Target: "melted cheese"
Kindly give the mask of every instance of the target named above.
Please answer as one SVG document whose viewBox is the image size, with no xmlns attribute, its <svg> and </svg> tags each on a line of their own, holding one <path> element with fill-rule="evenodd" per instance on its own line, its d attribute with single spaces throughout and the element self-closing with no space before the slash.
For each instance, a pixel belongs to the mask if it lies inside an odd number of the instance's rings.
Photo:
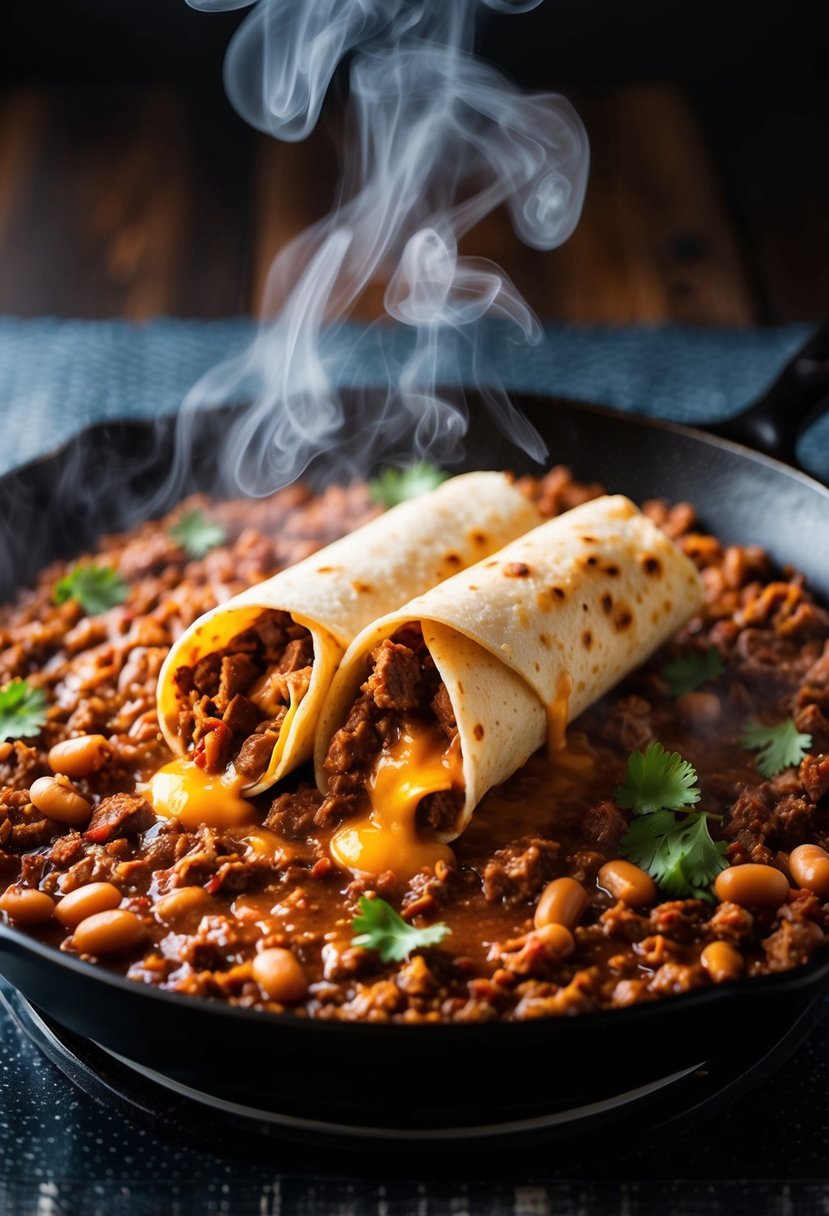
<svg viewBox="0 0 829 1216">
<path fill-rule="evenodd" d="M 178 758 L 161 768 L 150 779 L 147 794 L 157 814 L 169 818 L 177 818 L 186 829 L 193 829 L 203 825 L 219 828 L 229 828 L 257 824 L 252 805 L 240 796 L 245 781 L 231 769 L 219 775 L 208 774 L 190 759 Z"/>
<path fill-rule="evenodd" d="M 371 804 L 370 814 L 345 822 L 334 834 L 330 846 L 333 859 L 340 865 L 358 872 L 378 874 L 390 868 L 400 879 L 408 879 L 424 867 L 433 867 L 439 859 L 454 864 L 454 855 L 447 845 L 418 836 L 415 818 L 418 805 L 427 794 L 456 788 L 462 781 L 459 747 L 456 740 L 447 750 L 445 737 L 438 728 L 409 723 L 395 743 L 382 752 L 375 764 L 366 787 Z"/>
</svg>

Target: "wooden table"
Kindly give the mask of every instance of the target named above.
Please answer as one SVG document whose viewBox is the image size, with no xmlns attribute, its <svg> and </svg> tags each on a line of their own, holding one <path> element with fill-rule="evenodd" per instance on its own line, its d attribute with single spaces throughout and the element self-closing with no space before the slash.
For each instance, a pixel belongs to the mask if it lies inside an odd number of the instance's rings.
<svg viewBox="0 0 829 1216">
<path fill-rule="evenodd" d="M 161 314 L 209 317 L 256 311 L 270 259 L 287 240 L 327 210 L 337 180 L 332 135 L 338 115 L 330 108 L 321 126 L 304 145 L 283 145 L 250 132 L 222 100 L 208 103 L 164 85 L 51 87 L 20 84 L 0 95 L 0 313 L 141 319 Z M 825 153 L 829 100 L 813 90 L 778 99 L 688 93 L 673 83 L 640 83 L 592 91 L 567 90 L 586 123 L 592 146 L 592 167 L 585 212 L 576 233 L 564 247 L 547 255 L 529 249 L 516 239 L 502 210 L 489 217 L 467 239 L 463 249 L 499 261 L 543 319 L 581 323 L 667 322 L 726 325 L 813 319 L 825 314 L 829 273 L 829 165 Z M 377 297 L 367 296 L 356 316 L 375 315 Z"/>
</svg>

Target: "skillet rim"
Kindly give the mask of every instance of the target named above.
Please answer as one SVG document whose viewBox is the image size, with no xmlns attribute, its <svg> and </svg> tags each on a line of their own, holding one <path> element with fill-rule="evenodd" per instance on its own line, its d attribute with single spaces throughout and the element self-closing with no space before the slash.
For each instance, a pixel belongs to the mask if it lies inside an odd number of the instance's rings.
<svg viewBox="0 0 829 1216">
<path fill-rule="evenodd" d="M 378 1035 L 425 1033 L 469 1034 L 469 1024 L 453 1022 L 419 1023 L 373 1023 L 308 1017 L 249 1008 L 138 983 L 30 937 L 10 925 L 0 922 L 0 956 L 9 941 L 18 952 L 32 953 L 48 965 L 71 970 L 82 979 L 120 990 L 126 997 L 142 993 L 147 999 L 186 1009 L 196 1008 L 204 1016 L 213 1016 L 301 1029 L 324 1026 L 360 1028 L 347 1033 Z M 575 1014 L 579 1026 L 601 1030 L 605 1022 L 621 1027 L 648 1017 L 653 1009 L 687 1010 L 728 1000 L 737 1002 L 767 993 L 786 993 L 814 986 L 817 995 L 822 981 L 829 980 L 829 942 L 808 962 L 782 972 L 745 977 L 707 988 L 666 996 L 617 1009 L 603 1009 Z M 807 472 L 737 441 L 679 422 L 637 414 L 570 398 L 537 393 L 514 393 L 514 401 L 559 408 L 583 415 L 600 416 L 654 432 L 672 434 L 732 454 L 742 461 L 769 468 L 818 495 L 829 507 L 829 487 Z M 159 423 L 175 426 L 175 414 L 152 418 L 119 418 L 102 420 L 82 427 L 53 448 L 0 474 L 0 485 L 69 455 L 73 444 L 104 442 L 108 432 L 133 429 L 151 433 Z M 507 1034 L 503 1027 L 571 1025 L 573 1018 L 552 1016 L 525 1021 L 499 1019 L 485 1024 L 485 1034 Z M 217 407 L 213 414 L 244 409 L 244 402 Z M 470 404 L 477 400 L 477 393 L 466 394 Z M 546 466 L 533 460 L 539 469 Z M 315 1030 L 310 1033 L 335 1033 Z"/>
</svg>

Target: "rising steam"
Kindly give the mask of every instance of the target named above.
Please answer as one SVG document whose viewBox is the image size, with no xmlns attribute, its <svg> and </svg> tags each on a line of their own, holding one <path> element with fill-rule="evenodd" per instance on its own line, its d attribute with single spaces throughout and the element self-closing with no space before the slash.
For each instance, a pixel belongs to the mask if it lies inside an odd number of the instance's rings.
<svg viewBox="0 0 829 1216">
<path fill-rule="evenodd" d="M 514 286 L 494 263 L 458 254 L 458 241 L 495 207 L 505 203 L 520 238 L 535 249 L 549 250 L 566 240 L 580 216 L 589 154 L 584 129 L 568 101 L 553 94 L 524 94 L 472 53 L 475 18 L 483 4 L 502 12 L 527 11 L 540 1 L 512 4 L 505 0 L 259 0 L 230 43 L 225 64 L 226 91 L 238 112 L 255 127 L 283 140 L 301 140 L 313 129 L 338 64 L 350 58 L 346 167 L 334 211 L 283 248 L 269 271 L 259 332 L 246 353 L 211 370 L 189 392 L 180 415 L 178 459 L 185 462 L 189 435 L 203 406 L 252 397 L 254 402 L 231 432 L 224 454 L 225 472 L 246 493 L 263 494 L 298 477 L 318 456 L 335 448 L 341 460 L 364 464 L 409 453 L 444 460 L 459 455 L 468 420 L 464 404 L 444 399 L 436 386 L 454 382 L 457 353 L 467 343 L 493 420 L 535 458 L 545 455 L 542 441 L 511 403 L 484 359 L 478 323 L 488 314 L 510 323 L 521 340 L 538 341 L 540 326 Z M 342 401 L 336 386 L 345 354 L 339 329 L 368 284 L 384 282 L 386 313 L 413 334 L 406 353 L 389 361 L 388 395 Z M 212 10 L 248 7 L 250 0 L 187 0 L 195 9 Z"/>
</svg>

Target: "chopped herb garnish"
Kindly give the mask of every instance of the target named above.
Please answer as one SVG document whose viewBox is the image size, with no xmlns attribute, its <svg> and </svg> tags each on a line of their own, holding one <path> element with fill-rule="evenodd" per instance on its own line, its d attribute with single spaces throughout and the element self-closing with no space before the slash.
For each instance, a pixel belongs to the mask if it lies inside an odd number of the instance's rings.
<svg viewBox="0 0 829 1216">
<path fill-rule="evenodd" d="M 359 901 L 359 914 L 352 921 L 352 928 L 358 935 L 352 939 L 352 945 L 376 951 L 383 963 L 405 960 L 414 950 L 438 944 L 451 932 L 450 927 L 440 922 L 424 929 L 415 928 L 402 919 L 392 906 L 380 898 L 370 899 L 362 895 Z"/>
<path fill-rule="evenodd" d="M 720 871 L 726 867 L 726 843 L 713 841 L 709 833 L 707 813 L 692 812 L 679 816 L 672 811 L 661 810 L 641 815 L 634 820 L 620 843 L 623 855 L 650 874 L 665 894 L 673 898 L 691 898 L 710 899 L 710 885 Z"/>
<path fill-rule="evenodd" d="M 650 743 L 644 753 L 640 751 L 632 753 L 628 760 L 628 769 L 625 782 L 614 790 L 614 798 L 621 807 L 632 810 L 637 814 L 645 814 L 665 809 L 680 810 L 699 801 L 700 793 L 696 786 L 697 775 L 695 769 L 677 753 L 668 753 L 660 743 L 654 741 Z"/>
<path fill-rule="evenodd" d="M 385 507 L 389 508 L 433 490 L 447 478 L 448 474 L 425 461 L 418 461 L 405 469 L 387 467 L 369 484 L 372 499 Z"/>
<path fill-rule="evenodd" d="M 614 796 L 619 805 L 633 810 L 636 817 L 621 841 L 621 853 L 651 875 L 666 895 L 675 898 L 711 898 L 709 888 L 719 871 L 725 867 L 726 844 L 713 841 L 709 833 L 707 813 L 689 810 L 700 798 L 696 769 L 677 753 L 667 753 L 659 742 L 651 742 L 645 752 L 635 752 L 629 757 L 626 781 L 616 789 Z"/>
<path fill-rule="evenodd" d="M 128 594 L 128 586 L 112 567 L 88 563 L 74 565 L 69 573 L 58 581 L 54 590 L 53 599 L 56 604 L 61 604 L 71 599 L 77 602 L 87 615 L 96 615 L 124 602 Z"/>
<path fill-rule="evenodd" d="M 694 690 L 703 684 L 717 679 L 724 672 L 724 664 L 717 648 L 711 645 L 705 652 L 694 651 L 678 656 L 665 664 L 662 669 L 662 673 L 668 684 L 669 695 L 675 698 Z"/>
<path fill-rule="evenodd" d="M 748 750 L 757 751 L 756 766 L 760 773 L 767 778 L 771 778 L 790 767 L 799 765 L 812 746 L 812 735 L 798 731 L 794 719 L 790 717 L 775 725 L 771 726 L 764 725 L 755 719 L 748 722 L 741 737 L 741 745 Z"/>
<path fill-rule="evenodd" d="M 188 556 L 193 559 L 201 559 L 212 549 L 225 543 L 227 539 L 227 533 L 224 527 L 217 522 L 206 518 L 201 510 L 197 509 L 185 513 L 169 528 L 168 533 L 171 538 L 184 549 Z"/>
<path fill-rule="evenodd" d="M 0 690 L 0 741 L 13 740 L 33 737 L 39 734 L 46 722 L 46 696 L 43 689 L 31 687 L 27 680 L 15 679 Z"/>
</svg>

